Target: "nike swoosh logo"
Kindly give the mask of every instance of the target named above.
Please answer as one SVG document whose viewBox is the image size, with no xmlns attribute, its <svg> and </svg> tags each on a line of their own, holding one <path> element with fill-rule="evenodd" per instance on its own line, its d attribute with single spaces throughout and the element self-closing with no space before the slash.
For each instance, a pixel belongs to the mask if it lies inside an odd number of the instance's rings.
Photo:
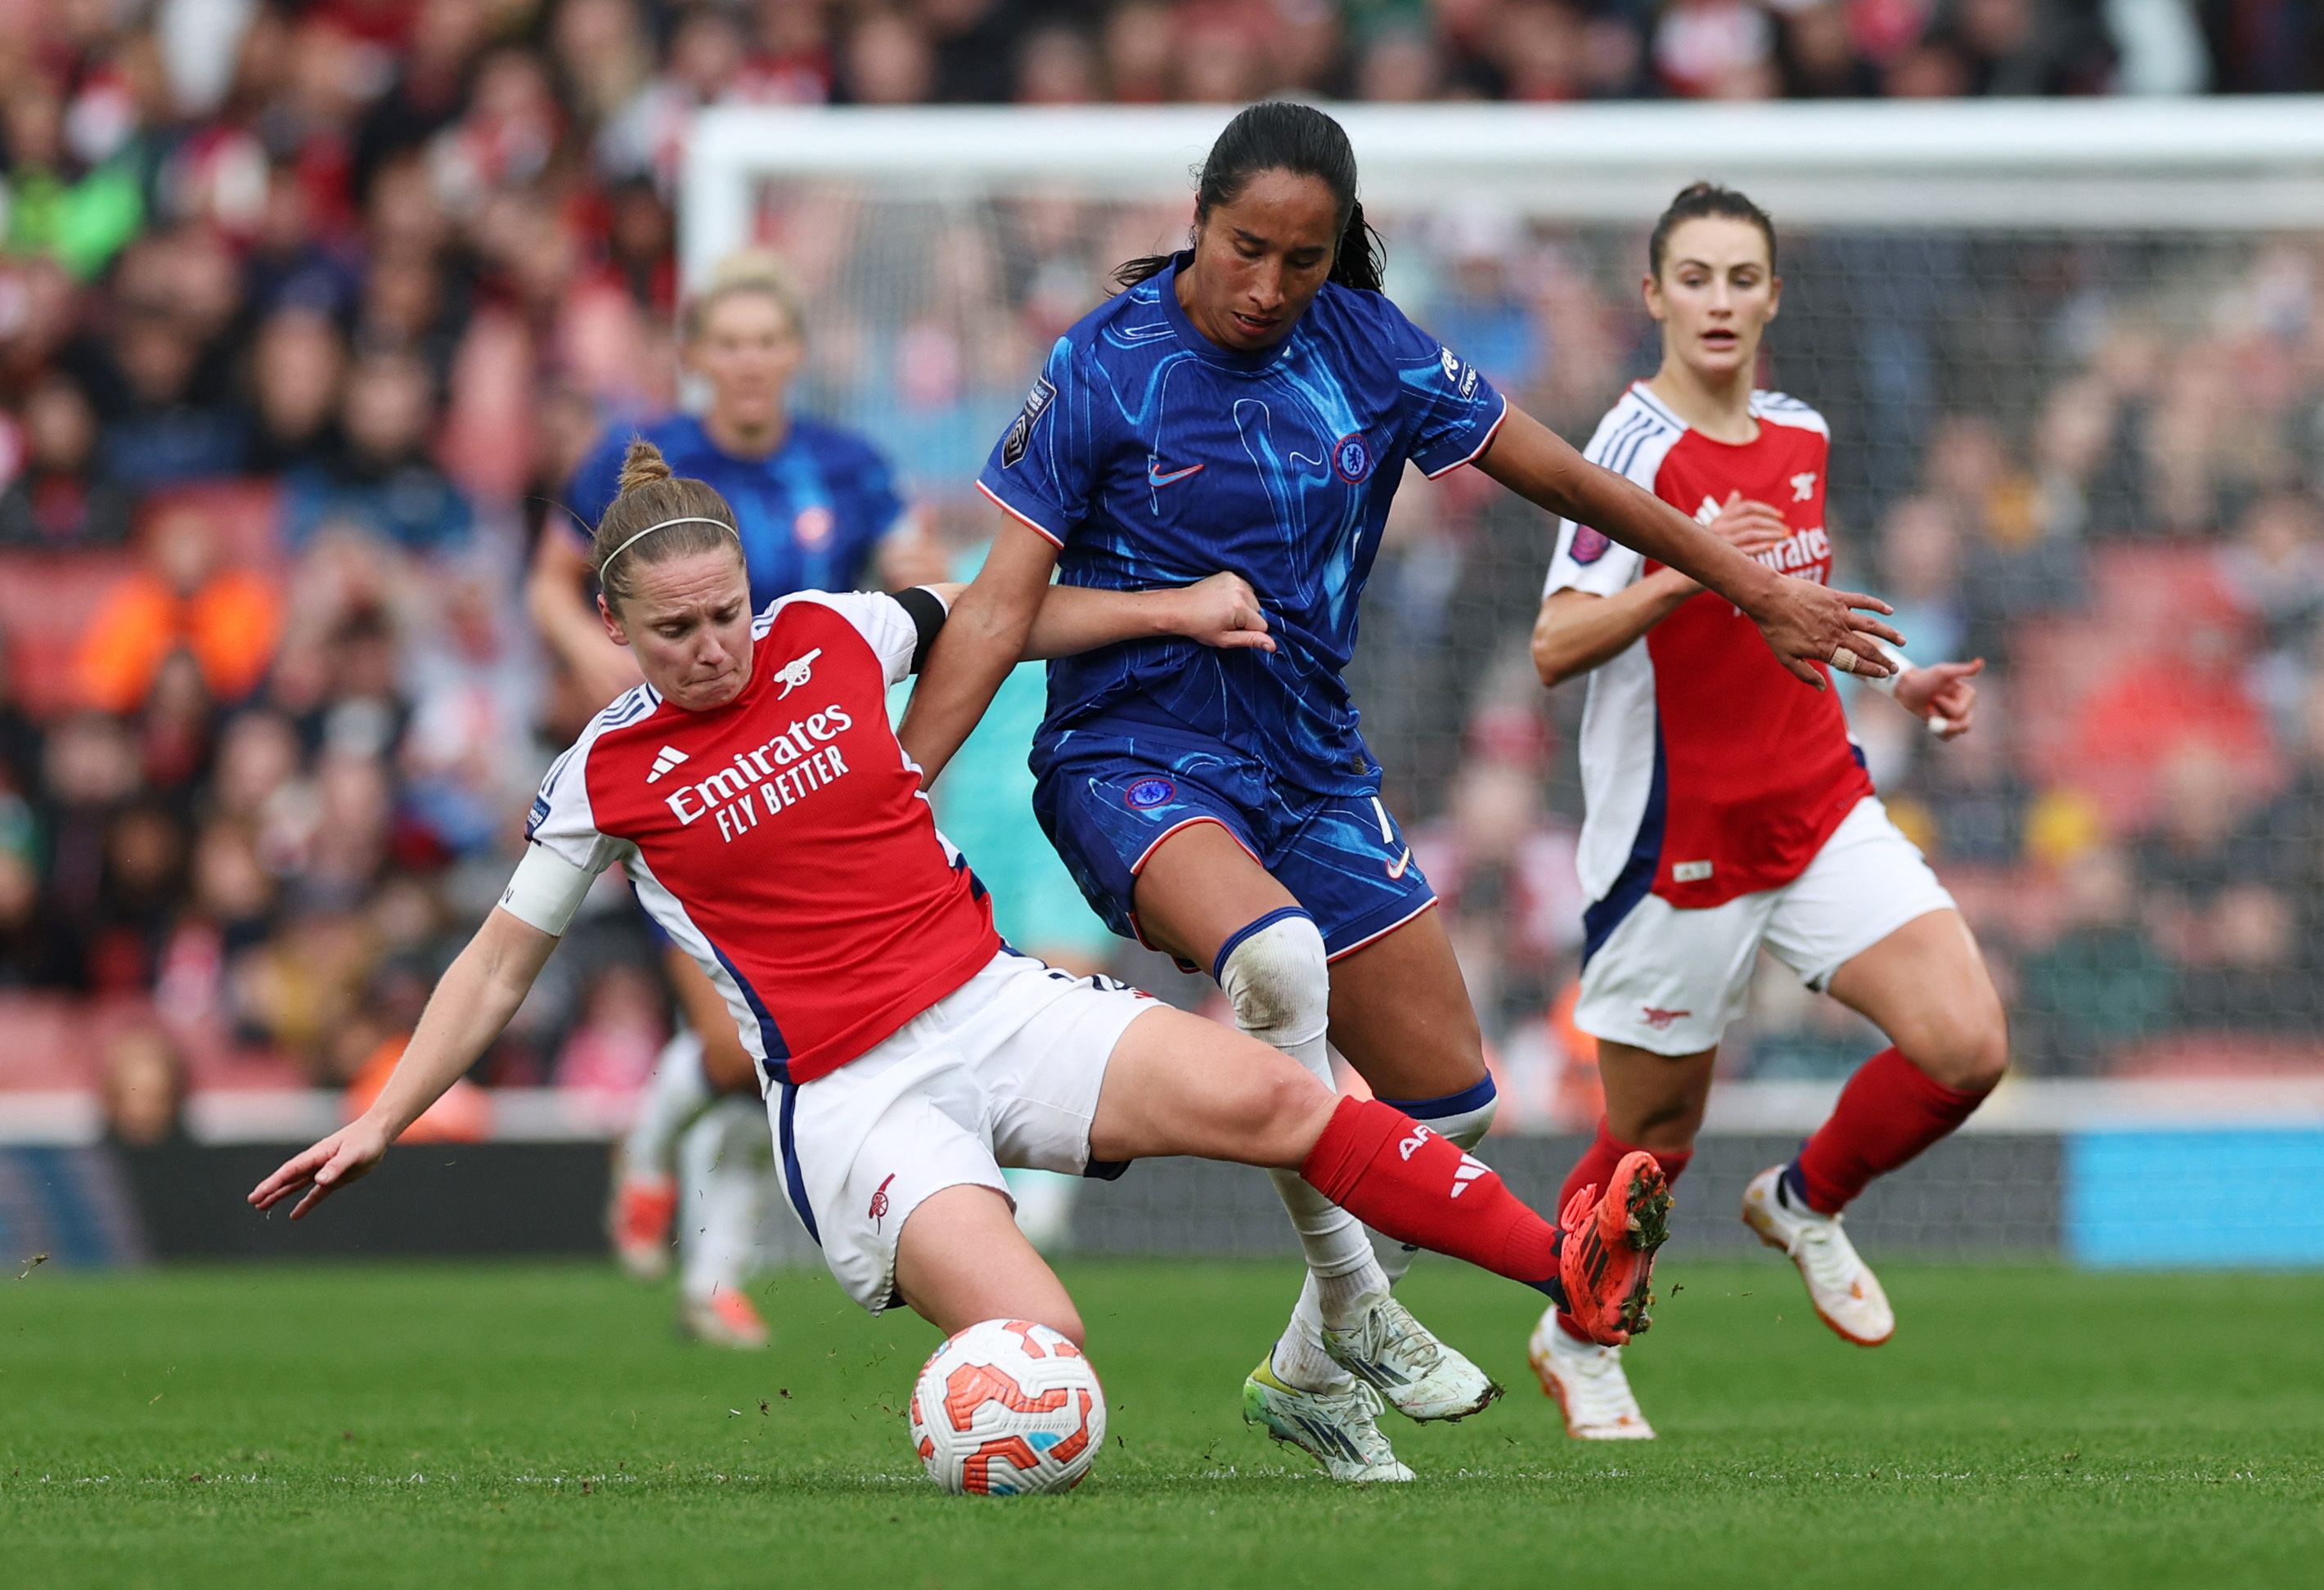
<svg viewBox="0 0 2324 1590">
<path fill-rule="evenodd" d="M 1411 847 L 1406 846 L 1397 861 L 1388 866 L 1387 872 L 1389 878 L 1393 880 L 1400 879 L 1407 869 L 1412 856 Z"/>
<path fill-rule="evenodd" d="M 1159 473 L 1158 461 L 1149 457 L 1148 478 L 1149 485 L 1157 488 L 1168 485 L 1203 470 L 1207 465 L 1201 464 L 1186 467 L 1167 473 Z"/>
</svg>

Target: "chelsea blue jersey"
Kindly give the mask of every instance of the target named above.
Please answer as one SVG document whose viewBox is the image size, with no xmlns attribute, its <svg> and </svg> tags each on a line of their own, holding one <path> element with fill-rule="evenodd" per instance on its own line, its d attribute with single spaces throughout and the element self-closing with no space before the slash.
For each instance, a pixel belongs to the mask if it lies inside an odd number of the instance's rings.
<svg viewBox="0 0 2324 1590">
<path fill-rule="evenodd" d="M 737 459 L 716 447 L 696 415 L 679 413 L 635 430 L 616 430 L 595 447 L 568 488 L 569 507 L 593 526 L 615 496 L 623 457 L 633 435 L 656 444 L 676 475 L 702 479 L 716 489 L 734 510 L 748 568 L 753 611 L 779 597 L 804 590 L 847 591 L 862 586 L 872 550 L 902 512 L 886 460 L 871 444 L 851 433 L 803 418 L 793 418 L 781 447 L 764 459 Z"/>
<path fill-rule="evenodd" d="M 1285 341 L 1259 355 L 1229 352 L 1210 342 L 1187 320 L 1174 290 L 1184 253 L 1167 269 L 1095 308 L 1056 342 L 1024 409 L 991 455 L 978 483 L 1005 510 L 1060 546 L 1060 583 L 1122 591 L 1180 585 L 1230 569 L 1250 581 L 1267 614 L 1277 650 L 1221 650 L 1177 637 L 1131 641 L 1049 664 L 1049 707 L 1036 749 L 1036 766 L 1062 732 L 1115 717 L 1179 727 L 1259 759 L 1277 777 L 1322 794 L 1369 794 L 1379 780 L 1342 676 L 1355 645 L 1359 602 L 1406 459 L 1434 477 L 1478 456 L 1500 424 L 1506 403 L 1478 372 L 1414 325 L 1384 296 L 1327 283 Z"/>
</svg>

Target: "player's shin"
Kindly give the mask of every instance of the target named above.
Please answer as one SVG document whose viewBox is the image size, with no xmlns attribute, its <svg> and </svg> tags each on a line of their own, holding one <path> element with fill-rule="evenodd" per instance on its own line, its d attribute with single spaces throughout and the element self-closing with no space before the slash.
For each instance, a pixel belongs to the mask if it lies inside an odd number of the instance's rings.
<svg viewBox="0 0 2324 1590">
<path fill-rule="evenodd" d="M 1468 1089 L 1439 1098 L 1411 1100 L 1382 1099 L 1385 1103 L 1422 1123 L 1463 1151 L 1472 1149 L 1487 1135 L 1498 1107 L 1497 1089 L 1489 1074 Z M 1415 1245 L 1373 1234 L 1373 1245 L 1381 1267 L 1392 1286 L 1401 1280 L 1420 1251 Z"/>
<path fill-rule="evenodd" d="M 1960 1126 L 1986 1098 L 1987 1092 L 1956 1089 L 1935 1081 L 1893 1045 L 1870 1059 L 1849 1079 L 1831 1115 L 1809 1140 L 1784 1176 L 1791 1196 L 1821 1215 L 1838 1215 L 1876 1177 L 1900 1167 Z"/>
<path fill-rule="evenodd" d="M 1304 1178 L 1384 1234 L 1459 1257 L 1532 1286 L 1573 1311 L 1600 1345 L 1618 1345 L 1646 1326 L 1653 1255 L 1667 1235 L 1668 1186 L 1648 1153 L 1634 1153 L 1618 1164 L 1610 1185 L 1594 1199 L 1574 1199 L 1554 1227 L 1519 1200 L 1490 1169 L 1421 1124 L 1378 1101 L 1342 1098 L 1301 1164 Z"/>
<path fill-rule="evenodd" d="M 641 1100 L 639 1115 L 624 1140 L 623 1159 L 626 1173 L 640 1176 L 668 1177 L 675 1173 L 678 1141 L 719 1097 L 705 1072 L 702 1043 L 696 1034 L 682 1031 L 665 1046 Z"/>
<path fill-rule="evenodd" d="M 1421 1123 L 1379 1101 L 1342 1098 L 1301 1167 L 1301 1175 L 1323 1194 L 1391 1238 L 1450 1255 L 1536 1288 L 1563 1302 L 1558 1282 L 1559 1230 L 1515 1197 L 1490 1169 Z"/>
<path fill-rule="evenodd" d="M 1264 916 L 1230 938 L 1213 964 L 1217 979 L 1234 1008 L 1240 1029 L 1288 1055 L 1330 1087 L 1333 1082 L 1326 1050 L 1329 975 L 1321 933 L 1311 917 L 1294 909 Z M 1349 1328 L 1388 1287 L 1360 1223 L 1289 1170 L 1269 1173 L 1289 1216 L 1309 1270 L 1290 1323 L 1275 1354 L 1274 1372 L 1294 1387 L 1319 1391 L 1342 1383 L 1348 1375 L 1323 1349 L 1322 1331 Z"/>
</svg>

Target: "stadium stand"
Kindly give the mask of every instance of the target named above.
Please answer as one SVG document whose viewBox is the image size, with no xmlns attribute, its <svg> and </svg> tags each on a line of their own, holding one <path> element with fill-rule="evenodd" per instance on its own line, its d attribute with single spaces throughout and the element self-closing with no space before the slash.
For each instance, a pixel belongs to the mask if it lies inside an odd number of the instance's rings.
<svg viewBox="0 0 2324 1590">
<path fill-rule="evenodd" d="M 952 0 L 887 7 L 821 0 L 686 7 L 615 0 L 326 0 L 297 5 L 165 0 L 152 8 L 25 12 L 0 31 L 7 219 L 0 256 L 0 1100 L 34 1122 L 63 1094 L 110 1107 L 159 1034 L 169 1098 L 346 1087 L 407 1029 L 435 972 L 499 890 L 534 783 L 576 713 L 524 621 L 520 572 L 573 465 L 595 435 L 675 403 L 673 198 L 689 119 L 705 105 L 1229 101 L 1276 90 L 1382 100 L 2273 92 L 2324 87 L 2324 33 L 2293 4 L 2162 4 L 2167 25 L 2116 39 L 2093 1 L 1485 0 L 1301 5 Z M 1987 723 L 1943 758 L 1868 706 L 1858 715 L 1878 779 L 1977 922 L 2013 997 L 2026 1071 L 2073 1076 L 2324 1075 L 2324 698 L 2316 650 L 2324 611 L 2324 256 L 2314 238 L 1896 237 L 1821 234 L 1797 250 L 1776 374 L 1840 419 L 1833 497 L 1855 578 L 1895 596 L 1922 649 L 1993 657 Z M 1457 476 L 1400 504 L 1372 594 L 1357 677 L 1370 731 L 1441 890 L 1507 1079 L 1508 1124 L 1570 1131 L 1594 1114 L 1587 1072 L 1558 1014 L 1578 950 L 1572 749 L 1579 691 L 1542 697 L 1522 660 L 1545 547 L 1539 519 Z M 807 402 L 879 436 L 945 531 L 964 545 L 985 533 L 963 492 L 1042 346 L 1102 292 L 1104 269 L 1150 244 L 1154 214 L 1058 203 L 963 222 L 809 207 L 775 224 L 814 304 Z M 1399 291 L 1418 317 L 1568 434 L 1585 434 L 1645 345 L 1629 231 L 1543 227 L 1486 208 L 1388 227 Z M 478 1081 L 525 1089 L 653 1050 L 630 994 L 654 955 L 618 898 L 590 914 Z M 1729 1061 L 1737 1080 L 1826 1081 L 1869 1052 L 1859 1025 L 1769 978 Z M 930 273 L 875 303 L 839 253 L 929 261 Z"/>
</svg>

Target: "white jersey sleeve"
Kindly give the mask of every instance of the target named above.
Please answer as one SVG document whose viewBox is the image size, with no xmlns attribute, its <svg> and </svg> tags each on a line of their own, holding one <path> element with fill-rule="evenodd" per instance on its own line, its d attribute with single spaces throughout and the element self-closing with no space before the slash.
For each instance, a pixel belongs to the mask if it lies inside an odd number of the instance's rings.
<svg viewBox="0 0 2324 1590">
<path fill-rule="evenodd" d="M 604 835 L 596 825 L 586 779 L 586 762 L 595 740 L 605 730 L 622 726 L 650 712 L 659 704 L 659 696 L 648 685 L 640 685 L 622 695 L 594 719 L 573 745 L 552 764 L 530 810 L 526 828 L 526 839 L 592 878 L 622 859 L 627 844 Z"/>
<path fill-rule="evenodd" d="M 893 685 L 909 676 L 920 639 L 919 628 L 906 607 L 894 596 L 879 593 L 857 592 L 833 593 L 807 592 L 780 598 L 770 603 L 755 622 L 754 632 L 763 636 L 784 604 L 807 601 L 827 607 L 845 618 L 871 647 L 881 664 L 886 683 Z"/>
<path fill-rule="evenodd" d="M 1622 475 L 1652 492 L 1662 462 L 1684 431 L 1684 425 L 1638 386 L 1633 386 L 1603 418 L 1582 455 L 1587 460 Z M 1567 518 L 1560 521 L 1557 544 L 1544 589 L 1544 597 L 1570 588 L 1602 596 L 1618 593 L 1643 575 L 1646 561 L 1644 555 L 1618 543 L 1598 529 Z"/>
</svg>

